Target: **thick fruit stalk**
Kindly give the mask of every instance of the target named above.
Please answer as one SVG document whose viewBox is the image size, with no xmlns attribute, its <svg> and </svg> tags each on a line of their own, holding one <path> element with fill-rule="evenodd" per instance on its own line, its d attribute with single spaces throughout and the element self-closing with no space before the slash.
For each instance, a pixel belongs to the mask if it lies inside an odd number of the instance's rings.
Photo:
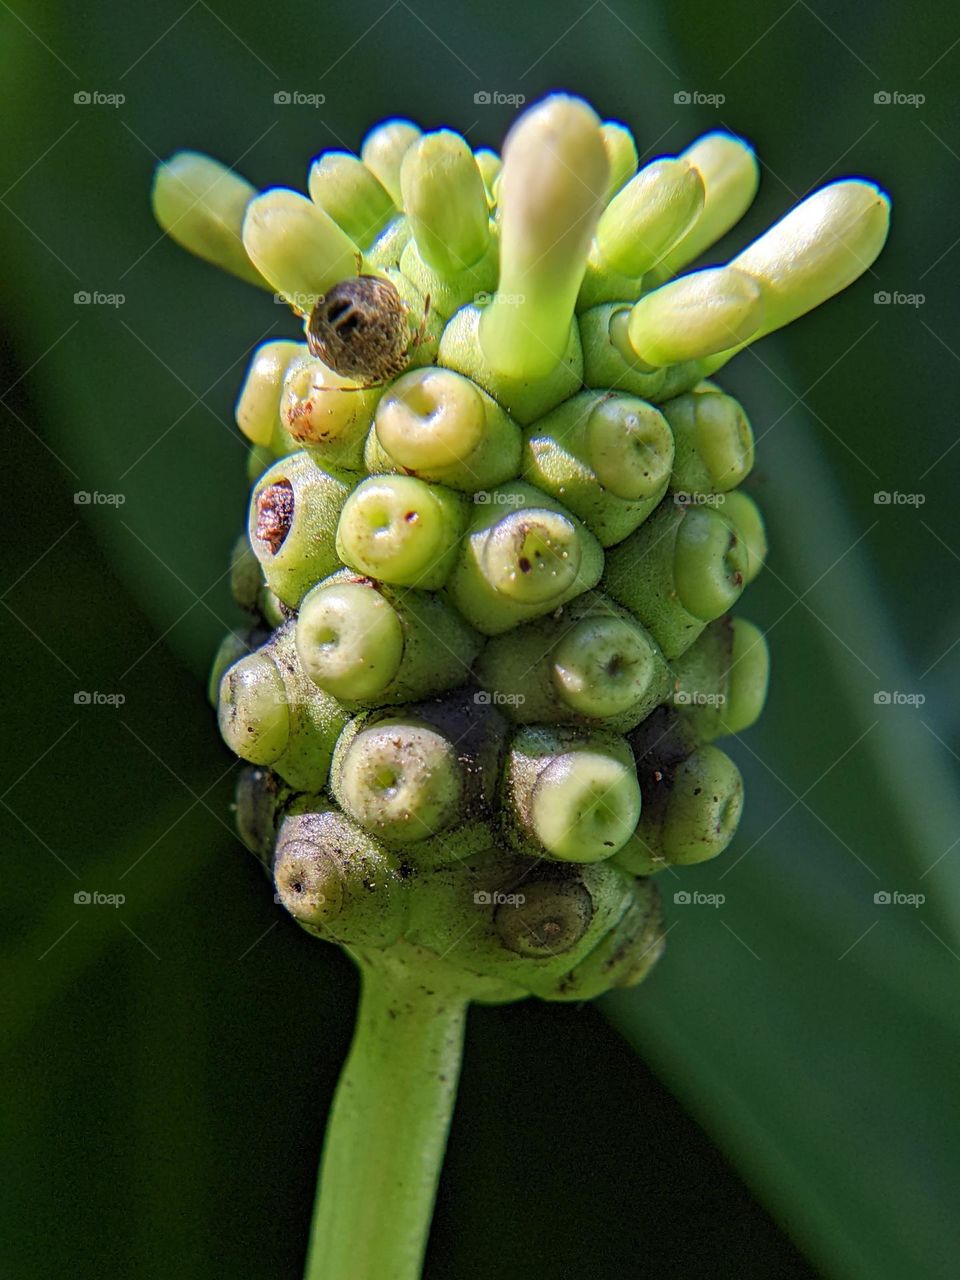
<svg viewBox="0 0 960 1280">
<path fill-rule="evenodd" d="M 356 155 L 332 150 L 311 163 L 307 195 L 279 187 L 261 193 L 211 159 L 182 152 L 157 171 L 153 208 L 168 234 L 205 259 L 284 298 L 301 329 L 256 350 L 235 413 L 250 448 L 247 535 L 232 555 L 231 589 L 247 620 L 221 644 L 210 683 L 224 740 L 246 762 L 237 791 L 237 830 L 272 877 L 277 899 L 309 935 L 345 946 L 364 976 L 357 1031 L 330 1119 L 307 1280 L 414 1280 L 419 1273 L 454 1095 L 468 1001 L 581 1000 L 641 981 L 664 949 L 657 873 L 719 856 L 734 837 L 743 807 L 743 777 L 716 740 L 752 726 L 765 700 L 770 658 L 762 631 L 730 613 L 768 555 L 763 516 L 748 492 L 756 445 L 748 412 L 710 378 L 740 350 L 825 301 L 870 267 L 885 240 L 890 208 L 882 191 L 860 179 L 836 182 L 811 196 L 727 264 L 696 265 L 751 205 L 760 171 L 747 143 L 719 131 L 642 166 L 629 129 L 558 93 L 520 115 L 499 156 L 446 129 L 427 132 L 399 117 L 375 127 Z"/>
</svg>

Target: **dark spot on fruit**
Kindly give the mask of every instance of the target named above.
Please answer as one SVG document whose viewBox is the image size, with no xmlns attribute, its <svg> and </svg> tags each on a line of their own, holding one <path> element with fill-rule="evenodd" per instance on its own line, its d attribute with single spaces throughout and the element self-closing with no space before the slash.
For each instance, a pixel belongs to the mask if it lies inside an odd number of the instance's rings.
<svg viewBox="0 0 960 1280">
<path fill-rule="evenodd" d="M 259 495 L 257 501 L 257 517 L 256 534 L 259 540 L 267 545 L 272 555 L 276 555 L 288 535 L 293 522 L 295 502 L 292 486 L 289 481 L 284 479 L 268 486 Z"/>
</svg>

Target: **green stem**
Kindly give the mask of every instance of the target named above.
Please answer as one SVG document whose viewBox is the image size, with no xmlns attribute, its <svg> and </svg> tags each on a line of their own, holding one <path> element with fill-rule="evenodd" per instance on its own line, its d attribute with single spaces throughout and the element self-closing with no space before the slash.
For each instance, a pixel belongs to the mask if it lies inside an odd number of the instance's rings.
<svg viewBox="0 0 960 1280">
<path fill-rule="evenodd" d="M 364 963 L 361 1001 L 353 1043 L 337 1090 L 328 1127 L 305 1277 L 311 1280 L 418 1280 L 454 1102 L 461 1060 L 466 1003 L 462 995 L 429 989 L 406 975 Z"/>
</svg>

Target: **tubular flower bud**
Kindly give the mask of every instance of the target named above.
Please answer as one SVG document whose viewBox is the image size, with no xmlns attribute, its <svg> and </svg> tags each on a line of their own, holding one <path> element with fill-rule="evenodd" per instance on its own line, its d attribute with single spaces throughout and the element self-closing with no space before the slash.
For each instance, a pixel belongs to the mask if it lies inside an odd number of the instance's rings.
<svg viewBox="0 0 960 1280">
<path fill-rule="evenodd" d="M 310 198 L 277 187 L 260 194 L 216 163 L 185 152 L 159 169 L 153 197 L 158 219 L 176 240 L 254 283 L 267 283 L 303 317 L 306 342 L 268 341 L 254 352 L 235 411 L 247 444 L 250 499 L 245 543 L 232 554 L 231 590 L 248 623 L 221 643 L 209 684 L 225 742 L 245 764 L 236 793 L 235 818 L 243 842 L 273 874 L 278 901 L 313 936 L 345 944 L 364 975 L 358 1031 L 331 1117 L 309 1273 L 336 1279 L 417 1275 L 454 1088 L 467 1001 L 582 1000 L 641 981 L 664 949 L 656 873 L 717 856 L 734 836 L 743 806 L 743 779 L 714 740 L 750 727 L 764 706 L 770 657 L 761 631 L 729 613 L 769 553 L 762 514 L 741 486 L 753 469 L 755 442 L 746 411 L 709 377 L 747 343 L 787 323 L 854 280 L 876 258 L 888 229 L 888 199 L 867 181 L 838 182 L 813 195 L 730 262 L 672 279 L 727 232 L 753 199 L 759 171 L 748 144 L 718 131 L 637 171 L 637 147 L 628 130 L 559 93 L 520 114 L 500 157 L 445 129 L 424 135 L 412 122 L 390 118 L 366 136 L 359 159 L 342 150 L 317 157 L 309 171 Z"/>
<path fill-rule="evenodd" d="M 605 121 L 600 127 L 609 167 L 609 178 L 606 198 L 610 200 L 635 174 L 639 163 L 636 142 L 630 130 L 624 124 L 614 121 Z"/>
<path fill-rule="evenodd" d="M 276 187 L 256 197 L 247 206 L 242 228 L 243 243 L 250 260 L 271 286 L 302 314 L 308 314 L 316 303 L 333 285 L 356 272 L 359 251 L 355 243 L 324 210 L 299 193 Z"/>
<path fill-rule="evenodd" d="M 476 263 L 486 251 L 489 243 L 488 209 L 483 180 L 472 152 L 461 136 L 447 129 L 420 136 L 405 152 L 401 168 L 403 202 L 420 255 L 434 271 L 449 280 Z"/>
<path fill-rule="evenodd" d="M 496 295 L 480 317 L 479 338 L 484 355 L 493 368 L 511 377 L 542 377 L 552 372 L 564 357 L 589 247 L 609 181 L 609 163 L 597 115 L 583 101 L 555 94 L 524 114 L 507 137 L 499 193 L 501 209 L 500 281 Z"/>
<path fill-rule="evenodd" d="M 650 368 L 697 360 L 748 342 L 760 333 L 763 321 L 765 296 L 756 280 L 743 271 L 730 267 L 704 270 L 681 278 L 644 296 L 632 309 L 627 327 L 628 340 L 637 359 Z"/>
<path fill-rule="evenodd" d="M 190 252 L 251 284 L 266 288 L 268 284 L 247 255 L 242 237 L 242 227 L 248 206 L 257 194 L 256 189 L 238 174 L 210 157 L 191 151 L 181 151 L 157 167 L 152 194 L 153 212 L 163 231 Z"/>
<path fill-rule="evenodd" d="M 681 153 L 680 157 L 699 172 L 703 185 L 704 197 L 701 210 L 688 230 L 652 270 L 649 283 L 653 285 L 663 282 L 693 262 L 737 223 L 751 205 L 759 184 L 759 167 L 753 149 L 743 140 L 722 131 L 715 131 L 704 136 Z"/>
<path fill-rule="evenodd" d="M 311 166 L 308 181 L 309 194 L 314 203 L 326 212 L 351 239 L 362 248 L 367 248 L 398 212 L 390 195 L 362 160 L 346 152 L 333 151 L 321 155 Z"/>
<path fill-rule="evenodd" d="M 419 127 L 407 119 L 393 118 L 385 121 L 370 132 L 364 140 L 361 151 L 362 160 L 397 205 L 402 208 L 401 173 L 403 159 L 407 150 L 422 135 Z"/>
</svg>

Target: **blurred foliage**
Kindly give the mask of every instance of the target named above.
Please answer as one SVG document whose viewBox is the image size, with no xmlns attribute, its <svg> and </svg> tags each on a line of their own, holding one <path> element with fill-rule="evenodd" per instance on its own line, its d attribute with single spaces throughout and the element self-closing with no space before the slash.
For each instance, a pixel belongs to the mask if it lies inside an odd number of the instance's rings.
<svg viewBox="0 0 960 1280">
<path fill-rule="evenodd" d="M 260 184 L 303 184 L 309 157 L 327 146 L 355 147 L 371 122 L 391 112 L 464 129 L 473 143 L 498 145 L 513 109 L 473 103 L 477 90 L 534 96 L 564 86 L 631 125 L 649 155 L 677 150 L 710 126 L 743 131 L 765 162 L 762 190 L 734 245 L 828 178 L 862 172 L 894 194 L 894 235 L 876 269 L 845 296 L 735 363 L 722 379 L 749 407 L 761 444 L 753 489 L 771 517 L 771 567 L 751 591 L 749 613 L 770 631 L 776 674 L 766 718 L 735 747 L 750 793 L 744 828 L 725 859 L 668 882 L 669 952 L 647 985 L 601 1006 L 640 1054 L 635 1059 L 594 1007 L 476 1010 L 427 1271 L 430 1277 L 542 1275 L 803 1276 L 811 1271 L 672 1097 L 674 1093 L 820 1273 L 841 1278 L 954 1274 L 960 890 L 956 783 L 958 646 L 956 384 L 959 159 L 952 86 L 960 53 L 958 18 L 947 6 L 659 3 L 548 4 L 307 6 L 163 2 L 147 8 L 12 3 L 0 9 L 3 130 L 0 230 L 4 250 L 2 412 L 13 491 L 2 549 L 8 725 L 2 818 L 10 857 L 4 1139 L 17 1170 L 1 1211 L 5 1273 L 15 1277 L 296 1275 L 326 1108 L 349 1037 L 355 982 L 346 960 L 297 933 L 229 832 L 230 761 L 217 742 L 201 684 L 214 645 L 233 619 L 223 571 L 244 511 L 243 451 L 230 414 L 248 350 L 268 334 L 294 334 L 290 315 L 158 239 L 146 201 L 154 161 L 185 145 L 214 153 Z M 679 887 L 726 895 L 718 910 L 670 903 Z M 74 905 L 77 890 L 126 894 L 123 908 Z M 275 105 L 275 92 L 325 93 L 322 109 Z M 922 908 L 874 905 L 879 890 L 926 894 Z M 875 705 L 879 689 L 926 695 L 921 708 Z M 78 690 L 124 694 L 123 707 L 75 705 Z M 874 504 L 878 490 L 924 494 L 924 506 Z M 124 294 L 123 306 L 73 304 L 80 290 Z M 874 305 L 875 291 L 925 295 L 922 306 Z M 123 505 L 74 505 L 76 491 L 123 494 Z M 74 103 L 77 92 L 126 95 L 122 107 Z M 921 107 L 874 102 L 878 91 L 926 95 Z M 675 103 L 680 90 L 726 96 L 717 106 Z"/>
</svg>

